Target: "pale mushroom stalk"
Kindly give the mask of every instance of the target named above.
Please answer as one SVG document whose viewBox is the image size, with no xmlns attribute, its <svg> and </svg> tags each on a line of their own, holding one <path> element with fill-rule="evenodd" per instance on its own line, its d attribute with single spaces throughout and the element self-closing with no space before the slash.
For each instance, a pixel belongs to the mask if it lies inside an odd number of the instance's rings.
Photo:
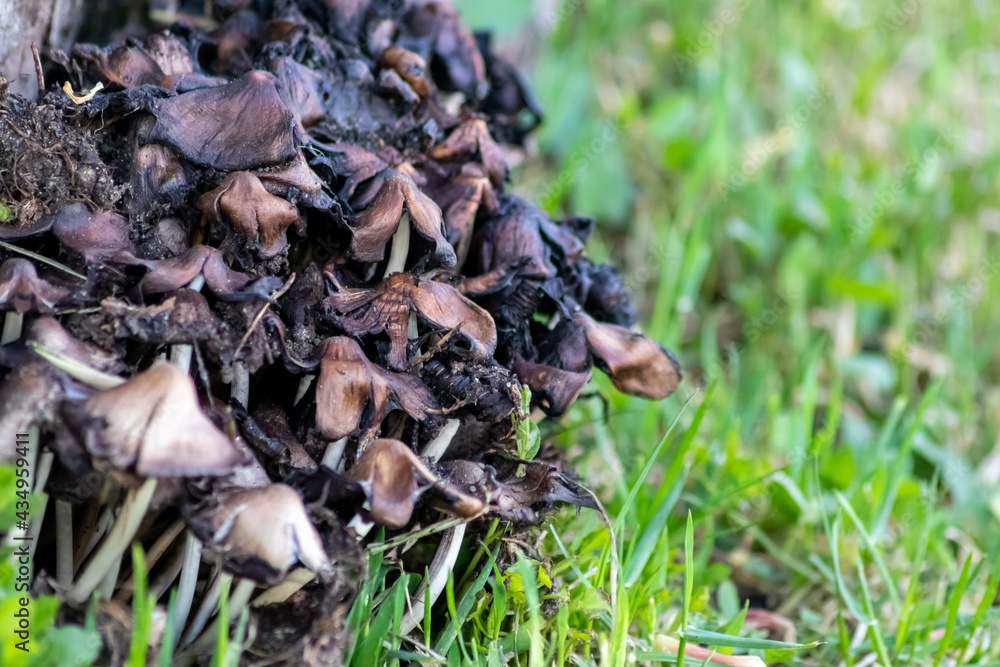
<svg viewBox="0 0 1000 667">
<path fill-rule="evenodd" d="M 293 405 L 297 405 L 305 395 L 315 378 L 315 375 L 310 374 L 302 377 L 299 383 L 293 403 Z"/>
<path fill-rule="evenodd" d="M 171 346 L 170 355 L 170 361 L 182 369 L 185 373 L 189 372 L 193 350 L 193 346 L 188 344 Z M 200 291 L 205 283 L 204 276 L 199 274 L 186 287 L 195 291 Z"/>
<path fill-rule="evenodd" d="M 344 437 L 329 443 L 322 459 L 321 465 L 326 467 L 335 472 L 342 473 L 344 466 L 343 456 L 348 438 Z"/>
<path fill-rule="evenodd" d="M 201 604 L 190 629 L 184 639 L 184 644 L 192 644 L 201 634 L 211 616 L 214 612 L 218 602 L 223 585 L 228 589 L 229 585 L 233 579 L 233 575 L 223 572 L 215 579 L 210 588 L 206 591 Z"/>
<path fill-rule="evenodd" d="M 23 313 L 12 311 L 5 314 L 2 332 L 0 335 L 0 346 L 17 340 L 19 340 L 23 326 Z"/>
<path fill-rule="evenodd" d="M 184 556 L 184 561 L 182 566 L 175 606 L 173 644 L 171 649 L 175 648 L 178 642 L 189 615 L 197 584 L 202 552 L 202 544 L 189 529 L 186 533 L 186 542 Z"/>
<path fill-rule="evenodd" d="M 86 602 L 110 569 L 118 565 L 122 554 L 134 537 L 152 499 L 157 483 L 156 477 L 146 480 L 138 490 L 130 489 L 113 528 L 85 569 L 77 582 L 67 595 L 67 600 L 72 604 L 79 606 Z"/>
<path fill-rule="evenodd" d="M 249 384 L 250 378 L 249 373 L 245 365 L 241 362 L 235 362 L 233 365 L 233 376 L 231 388 L 231 396 L 245 408 L 248 406 L 249 398 Z"/>
<path fill-rule="evenodd" d="M 73 526 L 72 505 L 67 501 L 56 499 L 55 504 L 56 534 L 56 578 L 59 585 L 64 588 L 68 588 L 72 585 L 73 573 Z"/>
<path fill-rule="evenodd" d="M 185 527 L 182 519 L 177 519 L 162 533 L 145 553 L 145 562 L 147 574 L 153 570 L 159 560 L 172 544 Z M 133 571 L 127 582 L 119 588 L 114 598 L 126 603 L 133 594 L 135 586 L 135 571 Z"/>
<path fill-rule="evenodd" d="M 444 589 L 449 574 L 455 566 L 466 530 L 466 523 L 462 523 L 444 532 L 428 572 L 428 580 L 420 586 L 413 600 L 412 606 L 403 617 L 399 635 L 407 635 L 423 621 L 425 606 L 434 604 Z M 436 463 L 446 451 L 458 429 L 460 422 L 455 418 L 446 423 L 438 437 L 428 444 L 424 453 L 429 460 Z"/>
<path fill-rule="evenodd" d="M 309 583 L 315 578 L 315 574 L 307 568 L 301 567 L 291 571 L 281 583 L 267 590 L 260 595 L 253 601 L 252 606 L 256 607 L 279 603 L 285 601 L 293 594 Z"/>
<path fill-rule="evenodd" d="M 393 273 L 403 272 L 405 264 L 408 255 L 410 240 L 410 221 L 409 214 L 404 212 L 392 240 L 390 256 L 383 276 L 387 276 Z"/>
</svg>

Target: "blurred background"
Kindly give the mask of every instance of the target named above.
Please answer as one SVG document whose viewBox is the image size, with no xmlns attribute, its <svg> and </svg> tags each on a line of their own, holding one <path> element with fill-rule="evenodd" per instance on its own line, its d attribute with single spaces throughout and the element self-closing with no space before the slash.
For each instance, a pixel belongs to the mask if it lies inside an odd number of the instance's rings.
<svg viewBox="0 0 1000 667">
<path fill-rule="evenodd" d="M 868 629 L 849 621 L 838 639 L 839 618 L 874 621 L 890 653 L 913 643 L 916 663 L 940 652 L 949 604 L 970 638 L 955 664 L 974 664 L 998 649 L 976 649 L 971 636 L 991 619 L 1000 531 L 1000 452 L 996 448 L 1000 395 L 997 389 L 1000 288 L 998 172 L 1000 168 L 1000 27 L 998 3 L 725 0 L 721 2 L 573 0 L 485 2 L 457 2 L 471 27 L 494 29 L 504 52 L 524 68 L 546 116 L 535 145 L 514 173 L 515 190 L 557 215 L 590 215 L 599 221 L 589 253 L 622 267 L 648 333 L 678 353 L 687 377 L 681 391 L 663 405 L 628 399 L 597 378 L 611 405 L 605 422 L 601 400 L 582 401 L 567 421 L 549 430 L 615 514 L 624 506 L 625 553 L 652 539 L 655 546 L 625 574 L 648 584 L 636 605 L 641 635 L 671 627 L 683 572 L 684 517 L 690 509 L 696 526 L 695 597 L 705 618 L 732 619 L 746 599 L 791 618 L 803 639 L 827 638 L 818 664 L 859 660 L 879 644 Z M 563 525 L 569 553 L 584 552 L 600 521 L 584 515 Z M 641 469 L 675 418 L 674 433 L 640 488 L 631 514 L 625 499 Z M 715 383 L 700 425 L 695 413 Z M 917 624 L 927 623 L 927 637 L 912 635 Z"/>
</svg>

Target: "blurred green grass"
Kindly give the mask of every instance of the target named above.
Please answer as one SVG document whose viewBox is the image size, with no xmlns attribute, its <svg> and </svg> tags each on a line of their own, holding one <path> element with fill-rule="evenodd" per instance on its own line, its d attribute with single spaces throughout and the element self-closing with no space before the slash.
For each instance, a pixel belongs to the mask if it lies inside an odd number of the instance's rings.
<svg viewBox="0 0 1000 667">
<path fill-rule="evenodd" d="M 515 190 L 558 215 L 593 215 L 599 222 L 589 253 L 620 266 L 640 306 L 645 331 L 679 353 L 687 378 L 678 395 L 659 405 L 625 398 L 600 377 L 596 384 L 612 403 L 605 423 L 600 401 L 589 400 L 549 431 L 618 520 L 628 617 L 592 621 L 572 610 L 564 623 L 596 632 L 606 660 L 620 663 L 631 650 L 648 659 L 679 626 L 684 606 L 684 516 L 693 515 L 693 583 L 688 625 L 707 630 L 732 629 L 746 600 L 789 618 L 800 642 L 826 642 L 787 659 L 792 664 L 992 664 L 1000 658 L 997 583 L 1000 453 L 995 453 L 1000 396 L 997 390 L 1000 288 L 998 173 L 1000 169 L 1000 25 L 996 3 L 874 2 L 612 2 L 604 0 L 495 4 L 469 0 L 458 4 L 473 27 L 495 27 L 509 52 L 533 63 L 532 83 L 546 114 L 535 151 L 514 173 Z M 610 583 L 607 533 L 597 515 L 559 516 L 544 546 L 564 576 L 555 596 L 573 607 L 576 594 Z M 680 420 L 628 508 L 625 501 L 669 424 Z M 582 638 L 564 653 L 603 663 Z M 691 423 L 712 382 L 716 388 L 696 434 Z M 631 640 L 615 643 L 624 623 Z M 546 625 L 558 639 L 558 616 Z"/>
</svg>

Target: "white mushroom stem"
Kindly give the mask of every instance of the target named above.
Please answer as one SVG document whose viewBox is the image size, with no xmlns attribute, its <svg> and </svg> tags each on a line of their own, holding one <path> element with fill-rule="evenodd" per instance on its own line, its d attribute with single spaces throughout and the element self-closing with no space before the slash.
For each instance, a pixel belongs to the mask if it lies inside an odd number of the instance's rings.
<svg viewBox="0 0 1000 667">
<path fill-rule="evenodd" d="M 249 373 L 245 365 L 241 362 L 235 362 L 233 365 L 233 378 L 231 386 L 231 396 L 245 408 L 247 408 L 249 399 L 249 386 L 250 378 Z"/>
<path fill-rule="evenodd" d="M 283 602 L 296 592 L 315 578 L 315 574 L 307 568 L 301 567 L 288 573 L 284 581 L 277 585 L 265 591 L 254 600 L 252 606 L 256 607 Z"/>
<path fill-rule="evenodd" d="M 243 610 L 248 604 L 257 587 L 256 583 L 250 579 L 244 578 L 239 580 L 235 588 L 229 596 L 227 607 L 227 616 L 230 623 L 236 621 L 240 616 Z M 202 633 L 195 643 L 199 645 L 209 645 L 214 642 L 220 629 L 219 624 L 220 619 L 216 617 L 215 621 Z"/>
<path fill-rule="evenodd" d="M 426 458 L 432 461 L 438 461 L 450 445 L 451 441 L 457 433 L 461 423 L 459 419 L 449 419 L 442 427 L 438 435 L 432 440 L 426 444 L 421 454 Z"/>
<path fill-rule="evenodd" d="M 100 597 L 104 599 L 111 599 L 113 595 L 116 585 L 121 566 L 121 554 L 119 557 L 115 558 L 110 567 L 103 576 L 97 589 Z"/>
<path fill-rule="evenodd" d="M 392 243 L 389 260 L 384 273 L 383 277 L 400 272 L 404 270 L 409 249 L 410 235 L 410 221 L 409 214 L 404 212 L 397 229 L 392 239 Z"/>
<path fill-rule="evenodd" d="M 77 582 L 67 595 L 67 599 L 72 605 L 84 605 L 104 578 L 108 570 L 120 563 L 121 555 L 133 539 L 148 508 L 157 484 L 155 477 L 146 480 L 138 490 L 130 489 L 113 528 L 85 569 Z"/>
<path fill-rule="evenodd" d="M 399 635 L 407 635 L 423 621 L 425 605 L 429 604 L 433 606 L 445 587 L 448 575 L 454 567 L 458 557 L 466 529 L 467 524 L 462 523 L 444 533 L 429 569 L 429 586 L 421 585 L 414 598 L 413 605 L 403 617 Z"/>
<path fill-rule="evenodd" d="M 197 583 L 202 553 L 202 544 L 189 529 L 186 534 L 186 540 L 184 560 L 179 581 L 175 606 L 173 644 L 170 649 L 175 648 L 185 625 L 191 608 Z"/>
<path fill-rule="evenodd" d="M 73 573 L 73 528 L 72 505 L 67 501 L 56 499 L 55 504 L 56 536 L 56 578 L 58 583 L 62 588 L 67 589 L 72 585 Z"/>
<path fill-rule="evenodd" d="M 348 438 L 346 436 L 329 443 L 326 449 L 322 460 L 321 465 L 326 467 L 335 472 L 342 473 L 344 468 L 344 463 L 343 456 Z"/>
<path fill-rule="evenodd" d="M 23 313 L 13 311 L 5 313 L 3 328 L 0 334 L 0 345 L 2 345 L 18 340 L 21 334 L 23 325 Z"/>
<path fill-rule="evenodd" d="M 171 346 L 170 357 L 171 362 L 181 368 L 185 373 L 189 372 L 191 364 L 191 359 L 193 351 L 193 346 L 185 344 Z M 200 291 L 205 283 L 204 276 L 199 273 L 186 287 L 195 291 Z"/>
<path fill-rule="evenodd" d="M 293 403 L 293 405 L 297 405 L 302 399 L 308 390 L 316 376 L 310 374 L 302 377 L 299 383 Z"/>
<path fill-rule="evenodd" d="M 227 588 L 232 579 L 232 575 L 227 573 L 221 573 L 206 592 L 192 625 L 184 639 L 184 644 L 189 644 L 198 638 L 211 616 L 214 612 L 218 602 L 224 581 Z"/>
<path fill-rule="evenodd" d="M 400 635 L 407 635 L 423 621 L 425 606 L 434 604 L 446 585 L 448 576 L 455 566 L 466 530 L 466 524 L 462 523 L 444 532 L 428 572 L 428 580 L 421 585 L 413 600 L 413 604 L 402 620 Z M 425 447 L 424 456 L 433 462 L 437 462 L 446 451 L 458 430 L 460 423 L 459 419 L 450 419 L 442 428 L 438 436 Z"/>
</svg>

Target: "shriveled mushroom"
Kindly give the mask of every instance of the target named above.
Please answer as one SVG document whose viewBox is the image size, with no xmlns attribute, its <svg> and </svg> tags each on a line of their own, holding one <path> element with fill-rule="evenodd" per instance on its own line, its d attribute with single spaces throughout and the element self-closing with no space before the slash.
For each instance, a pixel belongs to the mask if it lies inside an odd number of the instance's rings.
<svg viewBox="0 0 1000 667">
<path fill-rule="evenodd" d="M 405 444 L 395 439 L 379 439 L 372 442 L 347 473 L 348 479 L 361 485 L 368 499 L 372 519 L 376 522 L 391 528 L 401 528 L 409 523 L 416 500 L 432 485 L 440 491 L 445 502 L 441 504 L 441 508 L 467 518 L 475 516 L 483 510 L 485 504 L 479 499 L 464 493 L 444 482 Z"/>
<path fill-rule="evenodd" d="M 428 418 L 430 410 L 438 408 L 432 393 L 416 378 L 407 374 L 387 371 L 369 361 L 356 341 L 345 337 L 334 337 L 325 340 L 321 348 L 321 364 L 316 390 L 316 426 L 324 437 L 336 440 L 361 431 L 376 431 L 394 404 L 419 421 Z"/>
<path fill-rule="evenodd" d="M 14 257 L 7 260 L 0 264 L 0 311 L 14 311 L 18 313 L 36 312 L 42 314 L 52 314 L 56 305 L 70 294 L 69 290 L 39 277 L 33 263 L 26 259 Z"/>
<path fill-rule="evenodd" d="M 497 342 L 496 327 L 488 313 L 447 284 L 421 278 L 411 273 L 397 273 L 386 277 L 377 287 L 371 289 L 342 287 L 324 300 L 325 307 L 337 315 L 339 324 L 352 335 L 362 335 L 386 332 L 390 340 L 388 367 L 395 370 L 408 369 L 407 348 L 408 315 L 413 311 L 429 324 L 444 330 L 457 329 L 470 344 L 474 352 L 485 357 L 492 356 Z"/>
<path fill-rule="evenodd" d="M 170 291 L 187 285 L 196 277 L 200 275 L 204 277 L 205 285 L 214 293 L 221 296 L 235 295 L 246 287 L 252 279 L 249 275 L 230 269 L 218 249 L 202 245 L 195 245 L 178 257 L 162 260 L 143 260 L 142 262 L 149 270 L 140 283 L 140 288 L 144 294 L 154 294 Z"/>
<path fill-rule="evenodd" d="M 434 244 L 434 254 L 440 266 L 450 267 L 456 264 L 455 251 L 445 237 L 441 212 L 437 204 L 419 190 L 412 178 L 397 171 L 391 170 L 384 176 L 379 189 L 353 226 L 352 255 L 360 261 L 377 262 L 384 258 L 386 246 L 403 224 L 410 225 L 421 237 Z M 395 242 L 392 252 L 397 261 L 391 263 L 387 272 L 402 270 L 402 263 L 406 258 L 406 247 L 396 247 Z"/>
<path fill-rule="evenodd" d="M 296 562 L 300 562 L 322 578 L 328 577 L 333 570 L 319 535 L 311 522 L 301 499 L 294 489 L 284 484 L 272 484 L 266 487 L 249 489 L 233 488 L 222 491 L 217 498 L 210 499 L 205 506 L 189 512 L 188 523 L 195 535 L 204 542 L 206 548 L 222 556 L 225 567 L 238 575 L 251 578 L 262 583 L 273 583 L 285 575 Z"/>
<path fill-rule="evenodd" d="M 256 176 L 247 172 L 234 172 L 224 179 L 217 188 L 201 196 L 197 203 L 199 209 L 215 224 L 228 224 L 254 248 L 261 257 L 268 258 L 277 255 L 287 247 L 286 230 L 298 221 L 298 209 L 286 200 L 270 194 Z"/>
<path fill-rule="evenodd" d="M 624 393 L 653 400 L 660 400 L 672 394 L 677 388 L 682 378 L 680 366 L 673 354 L 659 344 L 645 336 L 613 324 L 600 323 L 584 313 L 574 314 L 573 321 L 582 328 L 586 336 L 587 344 L 596 359 L 598 366 L 607 373 L 615 386 Z"/>
<path fill-rule="evenodd" d="M 293 132 L 293 115 L 285 106 L 277 90 L 275 78 L 272 74 L 260 71 L 250 71 L 226 85 L 198 89 L 157 102 L 152 110 L 157 120 L 149 135 L 149 141 L 167 143 L 192 162 L 222 170 L 238 170 L 282 163 L 294 157 L 296 149 Z"/>
<path fill-rule="evenodd" d="M 431 156 L 436 160 L 444 162 L 477 160 L 481 163 L 493 186 L 501 188 L 506 178 L 507 164 L 502 149 L 495 143 L 491 136 L 485 120 L 479 119 L 469 119 L 458 126 L 445 140 L 431 151 Z"/>
</svg>

